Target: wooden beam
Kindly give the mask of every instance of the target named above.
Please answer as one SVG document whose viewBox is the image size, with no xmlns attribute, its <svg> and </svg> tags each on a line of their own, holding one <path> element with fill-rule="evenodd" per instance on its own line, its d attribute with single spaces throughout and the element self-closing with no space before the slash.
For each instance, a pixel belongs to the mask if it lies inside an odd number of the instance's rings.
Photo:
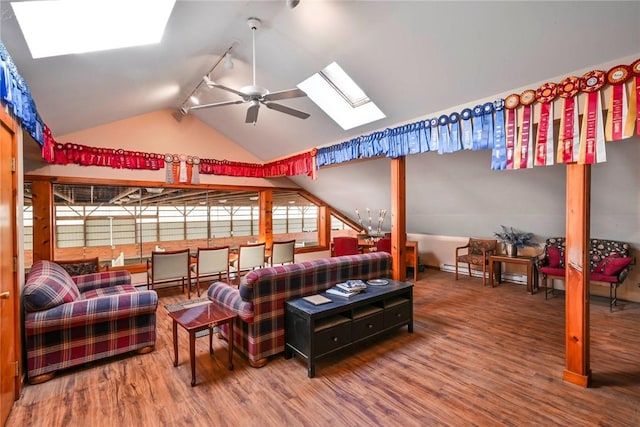
<svg viewBox="0 0 640 427">
<path fill-rule="evenodd" d="M 268 189 L 260 191 L 259 196 L 259 207 L 260 211 L 259 226 L 259 240 L 266 243 L 266 248 L 271 248 L 273 241 L 273 190 Z"/>
<path fill-rule="evenodd" d="M 331 239 L 331 209 L 325 205 L 320 205 L 319 207 L 318 230 L 319 247 L 329 248 Z"/>
<path fill-rule="evenodd" d="M 406 247 L 406 157 L 400 157 L 391 160 L 391 253 L 393 260 L 393 280 L 404 281 L 406 278 L 406 261 L 405 257 Z"/>
<path fill-rule="evenodd" d="M 54 219 L 53 204 L 54 197 L 53 192 L 53 184 L 47 180 L 34 180 L 31 184 L 33 216 L 33 262 L 40 260 L 53 260 Z"/>
<path fill-rule="evenodd" d="M 565 286 L 566 368 L 563 375 L 564 380 L 584 387 L 588 386 L 591 378 L 589 349 L 590 345 L 589 324 L 589 269 L 590 203 L 590 165 L 568 164 L 567 169 L 566 200 L 566 252 L 565 261 L 566 265 Z"/>
</svg>

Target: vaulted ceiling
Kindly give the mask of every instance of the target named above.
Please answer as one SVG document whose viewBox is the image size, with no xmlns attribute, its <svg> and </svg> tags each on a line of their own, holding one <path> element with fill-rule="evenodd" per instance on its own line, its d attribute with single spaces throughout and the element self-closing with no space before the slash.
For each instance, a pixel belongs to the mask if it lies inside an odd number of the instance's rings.
<svg viewBox="0 0 640 427">
<path fill-rule="evenodd" d="M 244 124 L 246 104 L 190 112 L 264 161 L 344 141 L 363 134 L 428 117 L 440 111 L 491 96 L 504 95 L 523 86 L 640 52 L 640 2 L 573 2 L 534 2 L 335 1 L 301 0 L 297 8 L 289 9 L 285 1 L 177 1 L 161 43 L 157 45 L 32 60 L 8 1 L 0 3 L 1 38 L 28 83 L 41 115 L 56 136 L 162 109 L 178 109 L 198 83 L 230 46 L 236 66 L 230 71 L 219 65 L 211 75 L 217 82 L 235 88 L 251 84 L 251 33 L 245 21 L 250 17 L 259 17 L 264 25 L 256 34 L 257 83 L 274 92 L 291 88 L 335 60 L 358 82 L 387 118 L 345 132 L 308 98 L 292 99 L 281 103 L 311 113 L 310 119 L 302 120 L 261 107 L 257 125 Z M 318 193 L 331 203 L 329 191 L 300 177 L 295 182 Z M 234 99 L 233 95 L 212 88 L 206 96 L 210 102 Z M 378 166 L 371 161 L 370 174 Z"/>
</svg>

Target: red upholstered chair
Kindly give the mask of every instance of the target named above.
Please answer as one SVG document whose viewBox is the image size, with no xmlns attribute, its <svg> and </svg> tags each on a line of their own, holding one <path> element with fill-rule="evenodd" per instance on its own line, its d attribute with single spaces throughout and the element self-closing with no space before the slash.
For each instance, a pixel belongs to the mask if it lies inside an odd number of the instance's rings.
<svg viewBox="0 0 640 427">
<path fill-rule="evenodd" d="M 389 238 L 382 238 L 376 242 L 376 251 L 381 251 L 389 253 L 391 253 L 391 239 Z"/>
<path fill-rule="evenodd" d="M 333 242 L 333 256 L 354 255 L 359 253 L 358 240 L 356 237 L 334 237 Z"/>
</svg>

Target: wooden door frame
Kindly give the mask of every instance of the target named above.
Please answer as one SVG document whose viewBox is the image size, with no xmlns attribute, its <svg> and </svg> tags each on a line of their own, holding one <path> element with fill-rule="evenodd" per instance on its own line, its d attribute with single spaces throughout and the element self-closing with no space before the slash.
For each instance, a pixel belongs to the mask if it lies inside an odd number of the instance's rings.
<svg viewBox="0 0 640 427">
<path fill-rule="evenodd" d="M 13 295 L 13 309 L 14 325 L 3 325 L 4 328 L 11 327 L 14 332 L 14 356 L 16 365 L 16 373 L 14 379 L 14 392 L 13 401 L 17 400 L 20 396 L 23 376 L 22 373 L 22 348 L 21 344 L 22 328 L 20 305 L 20 292 L 18 280 L 18 259 L 17 222 L 18 170 L 18 136 L 19 128 L 16 122 L 4 109 L 0 109 L 0 125 L 8 130 L 11 135 L 11 140 L 8 149 L 11 159 L 11 183 L 10 210 L 12 213 L 9 217 L 9 226 L 12 235 L 10 244 L 11 248 L 11 256 L 13 260 L 12 278 L 10 287 Z M 1 183 L 6 186 L 9 183 Z M 3 423 L 7 420 L 2 420 Z"/>
</svg>

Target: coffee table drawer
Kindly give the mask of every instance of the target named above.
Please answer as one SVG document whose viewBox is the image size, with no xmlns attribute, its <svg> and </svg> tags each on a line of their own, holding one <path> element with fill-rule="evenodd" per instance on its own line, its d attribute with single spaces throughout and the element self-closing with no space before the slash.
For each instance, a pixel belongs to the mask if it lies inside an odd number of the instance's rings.
<svg viewBox="0 0 640 427">
<path fill-rule="evenodd" d="M 383 330 L 384 326 L 384 315 L 381 309 L 380 313 L 354 320 L 353 325 L 353 335 L 356 339 L 365 338 L 379 332 Z"/>
<path fill-rule="evenodd" d="M 384 319 L 384 327 L 387 328 L 396 325 L 405 324 L 412 319 L 412 309 L 411 302 L 408 301 L 406 302 L 389 307 L 385 310 Z"/>
<path fill-rule="evenodd" d="M 318 356 L 322 355 L 342 346 L 349 344 L 351 341 L 351 323 L 347 323 L 322 330 L 314 335 L 314 353 Z"/>
</svg>

